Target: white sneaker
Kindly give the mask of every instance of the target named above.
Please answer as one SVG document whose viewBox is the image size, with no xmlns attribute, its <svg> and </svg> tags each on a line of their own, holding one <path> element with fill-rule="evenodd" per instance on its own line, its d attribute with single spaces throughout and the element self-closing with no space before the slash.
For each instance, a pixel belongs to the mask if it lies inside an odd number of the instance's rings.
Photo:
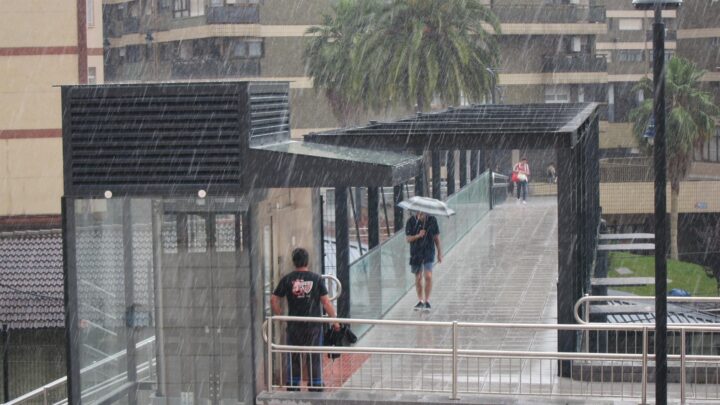
<svg viewBox="0 0 720 405">
<path fill-rule="evenodd" d="M 524 199 L 522 202 L 523 204 L 527 204 L 527 203 Z"/>
</svg>

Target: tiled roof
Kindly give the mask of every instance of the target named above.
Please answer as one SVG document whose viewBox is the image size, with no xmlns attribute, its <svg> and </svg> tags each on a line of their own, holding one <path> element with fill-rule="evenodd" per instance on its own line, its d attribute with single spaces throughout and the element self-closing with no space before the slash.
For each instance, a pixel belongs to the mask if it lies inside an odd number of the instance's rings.
<svg viewBox="0 0 720 405">
<path fill-rule="evenodd" d="M 15 329 L 64 327 L 62 234 L 60 230 L 47 230 L 0 233 L 0 324 L 6 324 Z M 78 283 L 79 318 L 104 328 L 112 328 L 124 325 L 125 309 L 122 227 L 117 225 L 77 229 L 77 246 L 76 255 Z M 152 255 L 151 233 L 148 225 L 134 225 L 133 237 L 134 302 L 144 308 L 152 308 L 151 293 Z"/>
<path fill-rule="evenodd" d="M 60 230 L 55 230 L 0 233 L 0 323 L 6 324 L 15 329 L 64 327 L 62 236 Z"/>
</svg>

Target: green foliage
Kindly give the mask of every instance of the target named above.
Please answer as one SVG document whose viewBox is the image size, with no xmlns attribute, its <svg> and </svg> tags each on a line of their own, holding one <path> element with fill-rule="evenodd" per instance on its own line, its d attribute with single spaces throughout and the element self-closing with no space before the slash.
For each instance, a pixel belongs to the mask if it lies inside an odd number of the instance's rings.
<svg viewBox="0 0 720 405">
<path fill-rule="evenodd" d="M 705 72 L 689 60 L 673 56 L 667 64 L 666 72 L 666 126 L 665 137 L 666 143 L 667 177 L 670 182 L 671 190 L 671 231 L 670 252 L 672 258 L 678 259 L 678 199 L 681 181 L 687 176 L 691 166 L 694 149 L 715 134 L 715 121 L 720 117 L 720 110 L 713 102 L 712 96 L 700 88 L 700 81 Z M 633 123 L 633 132 L 648 153 L 650 149 L 642 136 L 653 111 L 653 100 L 649 99 L 630 112 L 629 118 Z M 634 91 L 643 91 L 646 97 L 652 97 L 654 91 L 652 82 L 645 78 L 634 87 Z"/>
<path fill-rule="evenodd" d="M 714 277 L 708 275 L 702 266 L 696 264 L 674 260 L 667 260 L 668 286 L 668 291 L 674 287 L 688 291 L 694 296 L 717 296 L 717 283 Z M 655 277 L 655 259 L 651 256 L 643 256 L 626 253 L 611 253 L 609 277 Z M 643 296 L 654 296 L 654 285 L 647 286 L 615 288 L 619 290 Z M 627 275 L 619 275 L 615 269 L 622 267 L 632 270 L 633 274 Z"/>
<path fill-rule="evenodd" d="M 496 36 L 500 31 L 498 19 L 477 0 L 438 1 L 430 0 L 413 0 L 371 1 L 343 0 L 334 7 L 335 17 L 325 16 L 323 26 L 310 28 L 306 34 L 313 35 L 304 52 L 308 75 L 313 76 L 315 89 L 324 91 L 330 98 L 337 115 L 344 116 L 355 106 L 377 110 L 396 105 L 417 106 L 419 110 L 426 110 L 435 96 L 444 104 L 459 104 L 463 96 L 469 101 L 480 101 L 490 90 L 493 75 L 489 70 L 498 64 L 498 50 Z"/>
<path fill-rule="evenodd" d="M 679 182 L 686 177 L 692 159 L 694 148 L 702 143 L 715 133 L 715 120 L 720 118 L 720 110 L 713 102 L 712 96 L 700 88 L 700 81 L 705 72 L 689 60 L 678 57 L 672 57 L 667 64 L 666 85 L 666 136 L 668 177 L 673 187 L 679 187 Z M 642 136 L 653 111 L 653 82 L 649 79 L 644 77 L 632 90 L 643 91 L 647 99 L 638 107 L 631 111 L 629 117 L 633 124 L 633 132 L 641 145 L 648 146 Z"/>
</svg>

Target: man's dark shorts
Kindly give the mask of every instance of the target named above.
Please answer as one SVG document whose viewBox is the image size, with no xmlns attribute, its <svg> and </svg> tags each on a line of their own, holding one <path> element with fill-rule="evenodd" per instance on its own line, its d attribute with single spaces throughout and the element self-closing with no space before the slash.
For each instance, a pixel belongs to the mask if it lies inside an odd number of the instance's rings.
<svg viewBox="0 0 720 405">
<path fill-rule="evenodd" d="M 432 272 L 434 263 L 435 262 L 431 261 L 425 263 L 421 265 L 411 265 L 411 271 L 412 273 L 417 275 L 418 274 L 423 270 L 428 272 Z"/>
</svg>

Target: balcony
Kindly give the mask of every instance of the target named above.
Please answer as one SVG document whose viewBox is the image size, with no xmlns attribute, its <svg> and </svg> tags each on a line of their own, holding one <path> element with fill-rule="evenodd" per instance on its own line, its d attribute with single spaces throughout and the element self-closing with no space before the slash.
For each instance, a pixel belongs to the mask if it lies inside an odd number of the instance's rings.
<svg viewBox="0 0 720 405">
<path fill-rule="evenodd" d="M 194 59 L 186 61 L 175 61 L 172 66 L 171 75 L 171 79 L 200 79 L 230 77 L 260 76 L 260 59 L 243 59 L 223 61 L 221 60 L 212 60 Z"/>
<path fill-rule="evenodd" d="M 219 7 L 208 7 L 207 22 L 209 24 L 250 24 L 259 22 L 259 12 L 258 7 L 252 6 L 224 6 Z"/>
<path fill-rule="evenodd" d="M 575 23 L 589 20 L 590 8 L 586 6 L 575 5 L 571 4 L 514 4 L 512 5 L 493 5 L 492 10 L 499 19 L 501 23 Z M 603 21 L 604 19 L 604 9 L 603 11 Z"/>
<path fill-rule="evenodd" d="M 548 56 L 544 57 L 543 60 L 542 72 L 546 73 L 553 72 L 563 73 L 572 72 L 603 72 L 607 71 L 607 61 L 603 56 L 586 54 L 579 54 L 577 55 L 570 55 Z"/>
</svg>

